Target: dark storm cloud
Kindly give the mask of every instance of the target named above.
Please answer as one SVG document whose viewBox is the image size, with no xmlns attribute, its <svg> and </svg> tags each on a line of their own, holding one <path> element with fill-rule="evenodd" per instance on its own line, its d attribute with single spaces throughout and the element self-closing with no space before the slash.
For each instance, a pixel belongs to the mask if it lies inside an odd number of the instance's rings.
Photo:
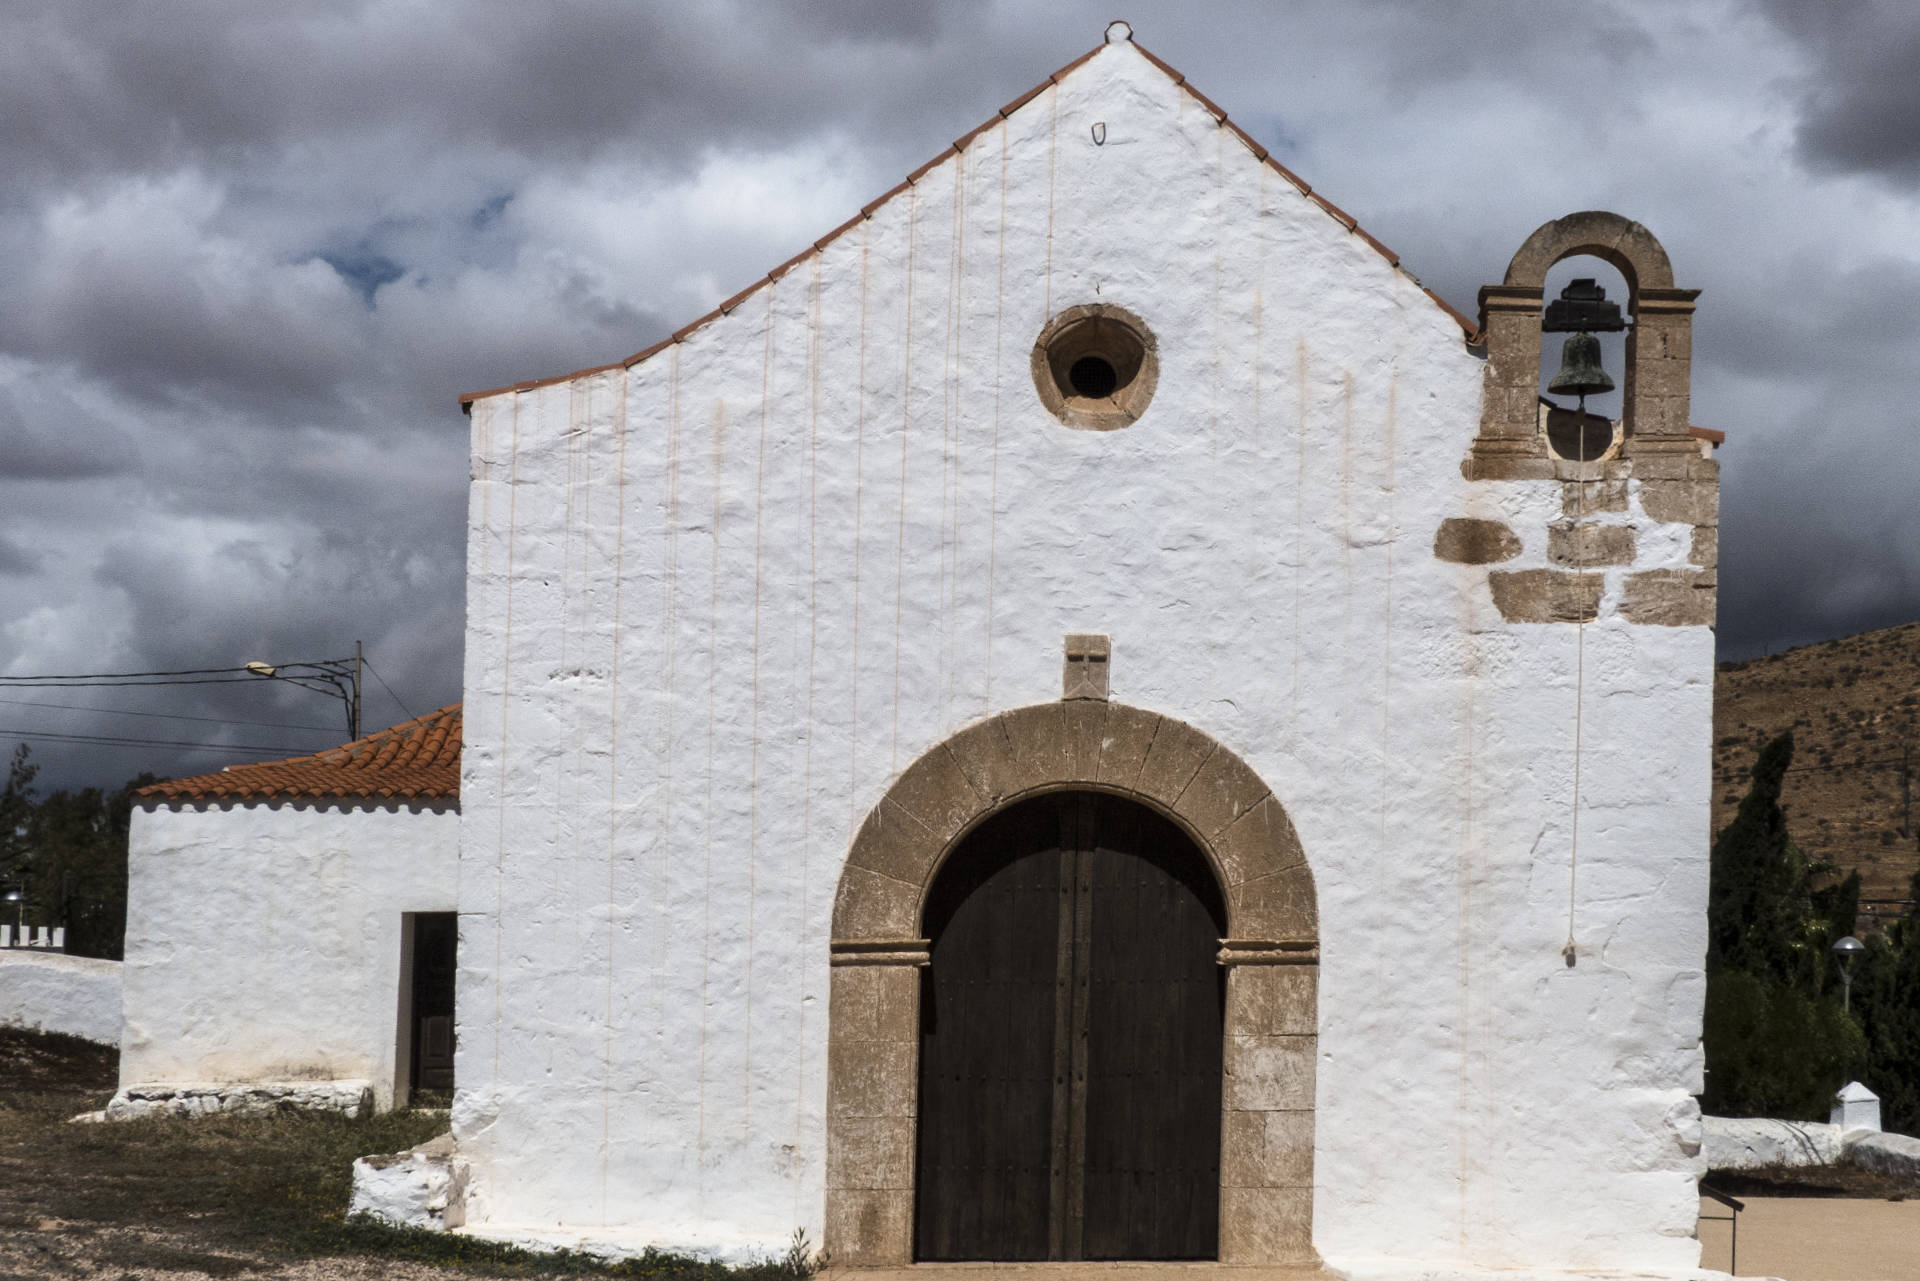
<svg viewBox="0 0 1920 1281">
<path fill-rule="evenodd" d="M 1799 85 L 1803 114 L 1798 133 L 1799 152 L 1811 167 L 1827 171 L 1872 173 L 1907 184 L 1920 179 L 1920 8 L 1904 0 L 1765 0 L 1764 11 L 1811 54 L 1811 63 Z"/>
<path fill-rule="evenodd" d="M 0 400 L 0 479 L 31 481 L 70 481 L 113 475 L 125 471 L 130 463 L 127 455 L 106 441 L 87 442 L 71 434 L 38 433 L 25 428 L 5 400 Z"/>
<path fill-rule="evenodd" d="M 711 142 L 779 139 L 845 119 L 864 105 L 895 109 L 912 104 L 909 88 L 933 71 L 932 38 L 971 9 L 870 0 L 802 6 L 770 4 L 592 3 L 546 6 L 507 0 L 401 6 L 365 3 L 267 7 L 249 2 L 171 4 L 162 12 L 106 0 L 72 0 L 12 16 L 0 47 L 0 141 L 20 164 L 43 173 L 171 171 L 184 165 L 243 168 L 290 145 L 370 133 L 563 157 L 608 147 L 678 156 Z M 949 82 L 961 74 L 949 59 L 936 69 Z"/>
<path fill-rule="evenodd" d="M 22 576 L 38 572 L 40 559 L 5 537 L 0 536 L 0 575 L 9 576 Z"/>
</svg>

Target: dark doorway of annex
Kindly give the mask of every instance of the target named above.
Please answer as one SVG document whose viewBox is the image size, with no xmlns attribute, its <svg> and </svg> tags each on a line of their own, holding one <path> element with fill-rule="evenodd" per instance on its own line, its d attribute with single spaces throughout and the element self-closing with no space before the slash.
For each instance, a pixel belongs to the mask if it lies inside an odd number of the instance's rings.
<svg viewBox="0 0 1920 1281">
<path fill-rule="evenodd" d="M 1221 895 L 1204 857 L 1180 828 L 1143 805 L 1097 792 L 1061 792 L 1020 802 L 988 820 L 953 853 L 930 891 L 924 920 L 932 958 L 923 978 L 915 1224 L 917 1259 L 1208 1259 L 1217 1258 L 1225 973 L 1216 962 L 1226 919 Z"/>
<path fill-rule="evenodd" d="M 403 937 L 409 963 L 408 1017 L 403 1033 L 408 1042 L 408 1097 L 417 1102 L 450 1101 L 454 1083 L 454 1048 L 455 978 L 458 926 L 455 912 L 408 914 Z"/>
</svg>

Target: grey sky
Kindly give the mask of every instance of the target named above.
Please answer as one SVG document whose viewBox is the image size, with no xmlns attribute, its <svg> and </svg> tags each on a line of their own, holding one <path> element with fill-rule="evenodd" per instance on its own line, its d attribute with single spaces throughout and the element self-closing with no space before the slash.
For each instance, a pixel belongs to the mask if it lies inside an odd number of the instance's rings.
<svg viewBox="0 0 1920 1281">
<path fill-rule="evenodd" d="M 344 655 L 358 637 L 407 708 L 418 714 L 459 697 L 466 438 L 455 394 L 605 361 L 643 348 L 788 257 L 1101 36 L 1110 9 L 1064 0 L 805 3 L 200 3 L 0 2 L 0 674 L 202 667 Z M 1920 617 L 1920 531 L 1907 440 L 1920 390 L 1920 9 L 1890 0 L 1748 0 L 1544 6 L 1525 0 L 1197 4 L 1129 14 L 1138 35 L 1467 313 L 1529 230 L 1563 212 L 1608 207 L 1647 223 L 1671 250 L 1680 284 L 1699 288 L 1694 421 L 1726 430 L 1720 642 L 1727 657 Z M 95 716 L 0 702 L 0 748 L 21 728 L 313 749 L 339 740 L 337 707 L 296 690 L 192 688 L 136 694 L 0 690 L 0 697 L 314 725 L 315 731 Z M 244 756 L 41 742 L 44 783 L 116 783 L 139 769 L 195 773 Z M 367 725 L 399 720 L 402 706 L 370 683 Z"/>
</svg>

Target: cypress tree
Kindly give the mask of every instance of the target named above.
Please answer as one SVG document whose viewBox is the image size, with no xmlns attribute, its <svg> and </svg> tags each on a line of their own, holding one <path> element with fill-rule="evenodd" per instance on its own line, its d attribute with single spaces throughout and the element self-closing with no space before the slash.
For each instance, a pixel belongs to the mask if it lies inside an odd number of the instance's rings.
<svg viewBox="0 0 1920 1281">
<path fill-rule="evenodd" d="M 1842 1011 L 1829 956 L 1830 943 L 1852 928 L 1859 890 L 1857 873 L 1821 890 L 1813 885 L 1835 869 L 1807 858 L 1790 837 L 1778 796 L 1794 751 L 1790 731 L 1764 746 L 1752 771 L 1752 784 L 1735 817 L 1712 846 L 1708 917 L 1707 996 L 1703 1031 L 1708 1075 L 1702 1102 L 1707 1111 L 1723 1115 L 1765 1115 L 1793 1119 L 1825 1119 L 1833 1093 L 1865 1059 L 1866 1043 L 1857 1024 Z"/>
</svg>

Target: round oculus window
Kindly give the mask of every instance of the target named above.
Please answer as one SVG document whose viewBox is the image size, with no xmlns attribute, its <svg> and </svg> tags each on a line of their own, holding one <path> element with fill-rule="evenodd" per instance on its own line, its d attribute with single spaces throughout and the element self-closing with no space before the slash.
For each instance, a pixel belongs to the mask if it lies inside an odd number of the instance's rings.
<svg viewBox="0 0 1920 1281">
<path fill-rule="evenodd" d="M 1057 314 L 1041 332 L 1032 352 L 1032 374 L 1042 402 L 1065 426 L 1085 430 L 1115 430 L 1135 423 L 1151 401 L 1157 382 L 1158 369 L 1155 339 L 1142 321 L 1128 310 L 1109 304 L 1091 304 L 1073 307 Z"/>
</svg>

